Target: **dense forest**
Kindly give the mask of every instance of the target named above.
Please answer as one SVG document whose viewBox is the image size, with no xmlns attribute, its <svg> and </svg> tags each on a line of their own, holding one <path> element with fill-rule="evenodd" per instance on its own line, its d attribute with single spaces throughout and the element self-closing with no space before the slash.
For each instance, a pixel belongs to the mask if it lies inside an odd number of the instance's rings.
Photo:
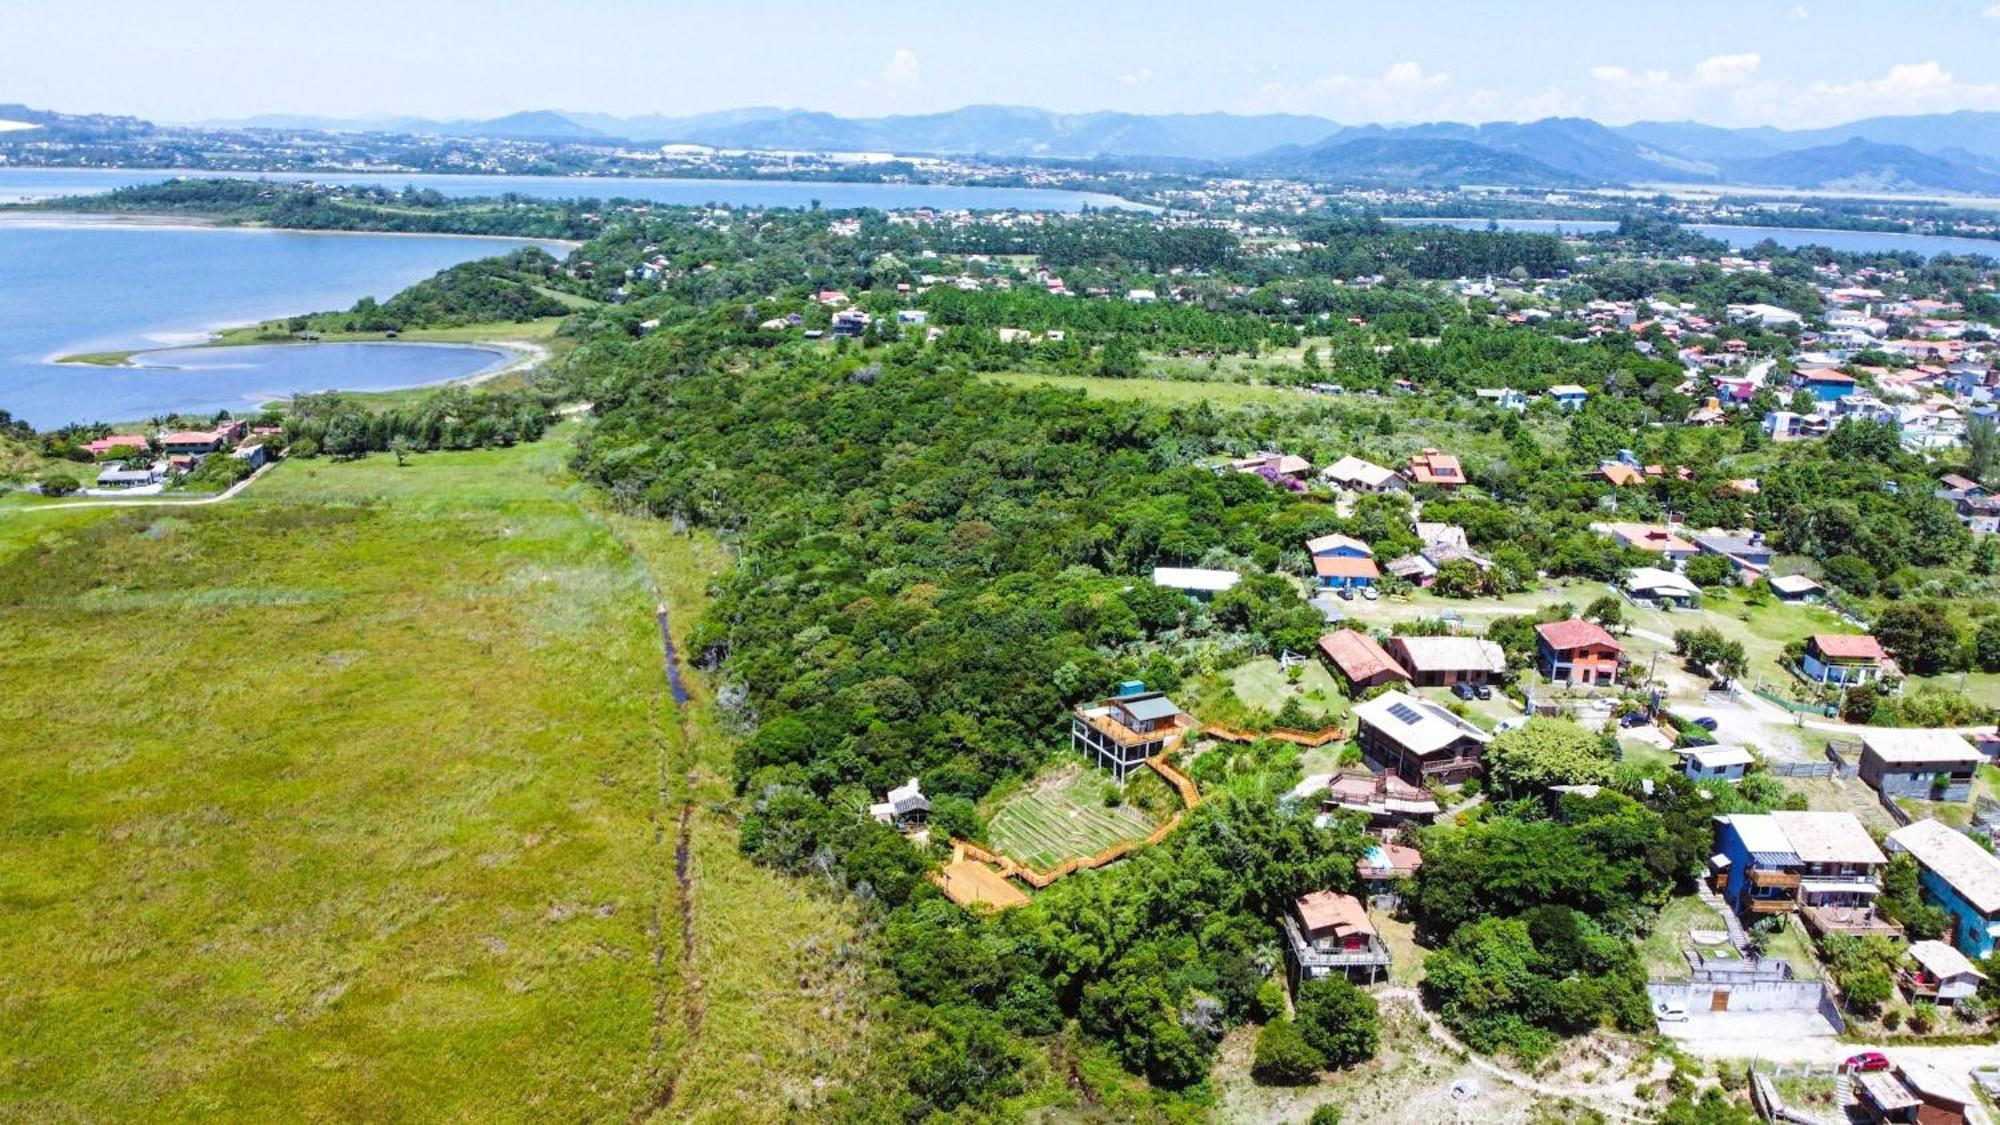
<svg viewBox="0 0 2000 1125">
<path fill-rule="evenodd" d="M 303 230 L 467 234 L 581 240 L 594 237 L 601 228 L 598 214 L 604 206 L 595 200 L 555 201 L 509 194 L 491 198 L 459 199 L 431 190 L 341 186 L 248 179 L 188 178 L 120 188 L 106 193 L 66 197 L 16 205 L 24 209 L 103 214 L 147 214 L 198 217 L 230 225 L 254 225 Z"/>
</svg>

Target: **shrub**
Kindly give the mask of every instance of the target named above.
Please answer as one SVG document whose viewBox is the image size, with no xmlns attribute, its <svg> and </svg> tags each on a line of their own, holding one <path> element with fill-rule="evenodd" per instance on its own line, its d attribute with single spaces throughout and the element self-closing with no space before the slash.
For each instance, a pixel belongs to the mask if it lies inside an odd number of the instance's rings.
<svg viewBox="0 0 2000 1125">
<path fill-rule="evenodd" d="M 1373 1056 L 1379 1044 L 1380 1028 L 1379 1012 L 1375 1000 L 1344 977 L 1330 976 L 1301 982 L 1296 1003 L 1297 1019 L 1306 1041 L 1324 1057 L 1326 1065 L 1337 1068 L 1354 1065 Z"/>
<path fill-rule="evenodd" d="M 82 487 L 76 477 L 65 472 L 51 471 L 41 475 L 36 479 L 44 496 L 66 496 L 76 493 Z"/>
<path fill-rule="evenodd" d="M 1278 1019 L 1266 1023 L 1260 1030 L 1255 1044 L 1253 1074 L 1262 1081 L 1275 1084 L 1294 1085 L 1311 1081 L 1316 1073 L 1324 1068 L 1326 1060 L 1322 1054 L 1310 1044 L 1294 1020 Z"/>
</svg>

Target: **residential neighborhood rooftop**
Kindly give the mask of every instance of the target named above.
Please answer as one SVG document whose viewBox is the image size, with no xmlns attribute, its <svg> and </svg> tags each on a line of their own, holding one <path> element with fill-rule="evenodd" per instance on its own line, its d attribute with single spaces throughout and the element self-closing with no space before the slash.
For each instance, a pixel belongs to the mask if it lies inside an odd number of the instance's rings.
<svg viewBox="0 0 2000 1125">
<path fill-rule="evenodd" d="M 1396 642 L 1409 661 L 1412 672 L 1481 669 L 1495 673 L 1505 672 L 1507 657 L 1499 644 L 1481 637 L 1459 636 L 1411 636 L 1396 638 Z"/>
<path fill-rule="evenodd" d="M 1588 646 L 1609 646 L 1615 649 L 1619 647 L 1610 633 L 1597 623 L 1580 619 L 1572 619 L 1564 621 L 1536 625 L 1538 635 L 1557 650 L 1568 650 Z"/>
<path fill-rule="evenodd" d="M 1950 885 L 1976 909 L 1989 914 L 2000 912 L 2000 858 L 1982 848 L 1966 835 L 1935 819 L 1926 818 L 1897 829 L 1887 835 L 1889 850 L 1906 852 Z"/>
<path fill-rule="evenodd" d="M 1863 746 L 1885 762 L 1893 764 L 1978 764 L 1985 758 L 1962 736 L 1947 730 L 1907 729 L 1869 729 L 1862 734 Z"/>
<path fill-rule="evenodd" d="M 1782 810 L 1766 814 L 1779 826 L 1794 852 L 1806 863 L 1838 863 L 1885 864 L 1887 859 L 1860 821 L 1850 813 L 1843 812 Z"/>
<path fill-rule="evenodd" d="M 1353 682 L 1361 682 L 1386 672 L 1393 674 L 1402 679 L 1409 679 L 1409 673 L 1370 636 L 1351 629 L 1342 629 L 1321 637 L 1318 643 L 1323 653 Z"/>
<path fill-rule="evenodd" d="M 1427 754 L 1450 745 L 1462 738 L 1470 737 L 1481 743 L 1490 742 L 1491 735 L 1436 703 L 1399 691 L 1390 691 L 1356 706 L 1353 711 L 1354 717 L 1389 733 L 1397 743 L 1416 754 Z"/>
</svg>

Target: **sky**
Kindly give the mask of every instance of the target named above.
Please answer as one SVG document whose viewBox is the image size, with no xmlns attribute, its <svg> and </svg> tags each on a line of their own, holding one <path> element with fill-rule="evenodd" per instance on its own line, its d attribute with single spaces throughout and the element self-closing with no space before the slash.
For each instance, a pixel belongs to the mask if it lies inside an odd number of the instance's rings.
<svg viewBox="0 0 2000 1125">
<path fill-rule="evenodd" d="M 1514 120 L 1577 114 L 1615 125 L 1639 119 L 1690 119 L 1726 126 L 1818 127 L 1872 115 L 2000 108 L 2000 3 L 1995 0 L 1702 0 L 1644 5 L 1563 0 L 1356 2 L 1352 0 L 1019 0 L 1008 2 L 845 0 L 838 4 L 744 0 L 346 0 L 325 6 L 229 0 L 0 0 L 0 101 L 73 112 L 127 113 L 169 123 L 273 113 L 460 118 L 551 108 L 585 112 L 678 115 L 759 104 L 855 115 L 934 112 L 977 103 L 1030 105 L 1062 111 L 1310 113 L 1343 123 Z"/>
</svg>

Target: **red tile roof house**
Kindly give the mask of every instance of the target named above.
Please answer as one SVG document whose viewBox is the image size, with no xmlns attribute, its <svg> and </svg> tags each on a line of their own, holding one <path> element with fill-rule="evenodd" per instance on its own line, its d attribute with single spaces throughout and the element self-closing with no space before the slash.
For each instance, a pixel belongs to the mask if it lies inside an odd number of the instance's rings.
<svg viewBox="0 0 2000 1125">
<path fill-rule="evenodd" d="M 1550 681 L 1585 687 L 1608 686 L 1615 682 L 1623 649 L 1599 624 L 1579 619 L 1537 625 L 1537 667 Z"/>
<path fill-rule="evenodd" d="M 1434 449 L 1425 449 L 1410 458 L 1407 474 L 1412 483 L 1432 485 L 1444 489 L 1457 488 L 1467 483 L 1461 464 L 1457 458 Z"/>
<path fill-rule="evenodd" d="M 1852 685 L 1879 679 L 1883 674 L 1887 657 L 1878 640 L 1870 635 L 1819 634 L 1808 637 L 1798 672 L 1807 680 L 1824 685 Z"/>
<path fill-rule="evenodd" d="M 1410 674 L 1371 637 L 1351 629 L 1343 629 L 1321 637 L 1318 643 L 1322 654 L 1333 668 L 1347 683 L 1350 693 L 1357 695 L 1369 689 L 1384 684 L 1409 682 Z"/>
<path fill-rule="evenodd" d="M 94 457 L 102 457 L 113 449 L 122 448 L 131 448 L 142 452 L 148 450 L 148 441 L 144 436 L 131 434 L 115 434 L 103 438 L 95 439 L 82 447 Z"/>
<path fill-rule="evenodd" d="M 213 432 L 177 432 L 164 435 L 161 439 L 161 446 L 168 454 L 205 454 L 215 452 L 222 444 L 222 436 Z"/>
<path fill-rule="evenodd" d="M 1354 896 L 1319 890 L 1299 898 L 1282 920 L 1285 932 L 1288 976 L 1295 991 L 1302 979 L 1322 978 L 1338 972 L 1372 982 L 1387 975 L 1391 960 L 1389 950 L 1380 939 L 1362 903 Z"/>
</svg>

